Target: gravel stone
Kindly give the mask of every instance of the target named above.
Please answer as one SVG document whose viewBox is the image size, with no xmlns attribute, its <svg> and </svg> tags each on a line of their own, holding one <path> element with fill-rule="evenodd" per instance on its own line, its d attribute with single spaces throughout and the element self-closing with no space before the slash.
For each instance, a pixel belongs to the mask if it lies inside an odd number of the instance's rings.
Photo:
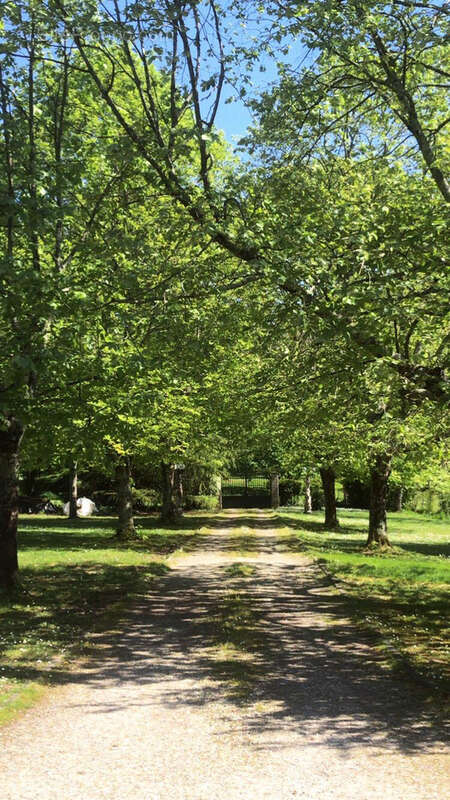
<svg viewBox="0 0 450 800">
<path fill-rule="evenodd" d="M 74 667 L 64 684 L 50 691 L 47 698 L 0 732 L 0 797 L 4 800 L 197 800 L 355 800 L 441 800 L 450 794 L 448 740 L 433 711 L 412 684 L 397 682 L 384 667 L 372 642 L 346 620 L 341 596 L 307 557 L 289 551 L 288 538 L 275 529 L 271 512 L 248 513 L 245 519 L 229 510 L 197 550 L 173 561 L 173 571 L 137 602 L 116 631 L 94 637 L 99 646 L 95 659 Z M 241 655 L 251 677 L 245 697 L 234 696 L 217 653 L 217 612 L 232 592 L 243 593 L 252 610 L 257 644 Z M 251 563 L 255 571 L 247 578 L 231 578 L 225 568 L 236 561 Z M 246 554 L 239 553 L 239 526 L 246 524 Z"/>
</svg>

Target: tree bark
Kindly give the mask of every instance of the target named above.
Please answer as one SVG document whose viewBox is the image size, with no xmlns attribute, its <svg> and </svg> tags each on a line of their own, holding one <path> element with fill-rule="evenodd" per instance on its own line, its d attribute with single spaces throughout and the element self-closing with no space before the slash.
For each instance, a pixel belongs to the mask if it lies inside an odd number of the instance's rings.
<svg viewBox="0 0 450 800">
<path fill-rule="evenodd" d="M 77 492 L 77 462 L 75 459 L 71 464 L 70 468 L 69 483 L 69 519 L 78 519 L 77 510 L 77 499 L 78 501 Z"/>
<path fill-rule="evenodd" d="M 161 517 L 164 522 L 174 522 L 178 520 L 181 514 L 176 495 L 176 472 L 174 464 L 169 464 L 162 462 L 161 466 L 162 476 L 163 492 Z"/>
<path fill-rule="evenodd" d="M 175 500 L 177 511 L 178 516 L 182 515 L 183 507 L 184 494 L 183 481 L 183 474 L 181 469 L 175 469 L 174 481 L 175 487 Z"/>
<path fill-rule="evenodd" d="M 118 519 L 117 536 L 122 539 L 129 539 L 136 537 L 136 532 L 134 524 L 132 495 L 130 479 L 131 479 L 129 459 L 125 459 L 117 465 L 116 470 L 118 501 Z"/>
<path fill-rule="evenodd" d="M 19 450 L 24 429 L 18 419 L 10 415 L 6 419 L 6 428 L 0 429 L 0 587 L 9 590 L 13 588 L 17 582 L 18 570 L 17 541 L 18 504 L 18 487 L 17 474 Z"/>
<path fill-rule="evenodd" d="M 397 107 L 391 105 L 395 115 L 401 119 L 415 139 L 424 160 L 438 188 L 446 202 L 450 202 L 450 186 L 446 177 L 438 165 L 436 155 L 433 149 L 431 132 L 427 131 L 420 120 L 414 98 L 405 86 L 405 80 L 396 68 L 396 63 L 378 32 L 370 27 L 370 33 L 379 57 L 380 63 L 386 77 L 385 84 L 395 96 L 398 103 Z M 379 91 L 379 84 L 377 90 Z"/>
<path fill-rule="evenodd" d="M 349 505 L 349 499 L 348 490 L 346 485 L 344 482 L 343 487 L 343 501 L 345 506 L 348 507 Z"/>
<path fill-rule="evenodd" d="M 4 153 L 6 173 L 7 191 L 9 209 L 7 217 L 7 256 L 11 261 L 13 257 L 14 241 L 14 215 L 12 210 L 14 206 L 13 160 L 12 151 L 12 142 L 11 125 L 12 117 L 8 102 L 8 98 L 1 67 L 0 68 L 0 95 L 3 124 L 4 148 Z"/>
<path fill-rule="evenodd" d="M 319 469 L 321 478 L 324 495 L 325 515 L 325 519 L 324 523 L 326 528 L 331 529 L 335 529 L 339 527 L 339 522 L 337 516 L 335 486 L 335 473 L 333 468 L 329 466 L 324 466 Z"/>
<path fill-rule="evenodd" d="M 367 542 L 367 546 L 391 546 L 387 534 L 387 525 L 386 508 L 388 485 L 388 481 L 391 470 L 392 459 L 390 455 L 383 454 L 377 455 L 372 467 L 371 472 L 370 510 L 369 515 L 369 532 Z"/>
<path fill-rule="evenodd" d="M 275 509 L 279 508 L 280 504 L 279 478 L 279 474 L 272 474 L 270 478 L 271 496 L 271 508 Z"/>
<path fill-rule="evenodd" d="M 403 503 L 404 487 L 401 486 L 396 488 L 395 493 L 393 507 L 394 505 L 394 510 L 398 512 L 402 511 L 403 507 Z"/>
<path fill-rule="evenodd" d="M 218 510 L 222 510 L 223 506 L 222 484 L 222 480 L 221 476 L 217 476 L 217 488 L 218 506 Z"/>
<path fill-rule="evenodd" d="M 311 476 L 307 475 L 305 483 L 304 507 L 304 513 L 308 514 L 312 513 L 312 505 L 311 488 L 311 484 L 310 477 Z"/>
<path fill-rule="evenodd" d="M 37 274 L 41 269 L 39 239 L 38 231 L 39 227 L 39 216 L 37 186 L 37 178 L 38 174 L 37 163 L 36 129 L 35 114 L 35 81 L 36 47 L 36 24 L 34 14 L 31 14 L 31 30 L 27 48 L 28 54 L 28 112 L 27 116 L 28 122 L 28 169 L 29 213 L 28 217 L 29 227 L 29 238 L 33 268 Z"/>
</svg>

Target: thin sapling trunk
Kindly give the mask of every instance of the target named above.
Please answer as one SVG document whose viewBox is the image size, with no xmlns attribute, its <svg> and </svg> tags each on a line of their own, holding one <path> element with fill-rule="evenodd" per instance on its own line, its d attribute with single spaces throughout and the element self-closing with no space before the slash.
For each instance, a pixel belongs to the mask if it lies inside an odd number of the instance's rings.
<svg viewBox="0 0 450 800">
<path fill-rule="evenodd" d="M 77 489 L 78 480 L 77 477 L 77 461 L 73 461 L 70 468 L 69 483 L 69 519 L 77 519 L 77 500 L 78 502 Z"/>
<path fill-rule="evenodd" d="M 305 483 L 304 506 L 304 513 L 308 514 L 312 513 L 312 505 L 311 486 L 311 482 L 310 477 L 311 476 L 307 475 Z"/>
</svg>

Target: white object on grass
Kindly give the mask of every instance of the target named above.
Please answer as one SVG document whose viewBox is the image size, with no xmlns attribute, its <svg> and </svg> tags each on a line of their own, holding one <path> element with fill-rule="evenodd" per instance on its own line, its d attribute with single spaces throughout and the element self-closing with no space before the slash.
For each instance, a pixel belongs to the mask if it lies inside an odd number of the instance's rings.
<svg viewBox="0 0 450 800">
<path fill-rule="evenodd" d="M 93 501 L 86 497 L 82 497 L 77 499 L 77 515 L 81 517 L 85 517 L 90 516 L 94 513 L 98 513 L 98 509 Z M 70 504 L 68 501 L 64 506 L 64 514 L 68 516 L 70 509 Z"/>
</svg>

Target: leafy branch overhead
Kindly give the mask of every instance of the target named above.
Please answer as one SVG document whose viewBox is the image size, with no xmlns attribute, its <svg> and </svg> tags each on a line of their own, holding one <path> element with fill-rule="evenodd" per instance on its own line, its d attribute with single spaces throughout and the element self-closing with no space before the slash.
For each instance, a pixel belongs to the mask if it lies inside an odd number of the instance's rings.
<svg viewBox="0 0 450 800">
<path fill-rule="evenodd" d="M 221 471 L 243 462 L 305 478 L 316 467 L 331 490 L 335 474 L 359 473 L 372 481 L 375 498 L 370 530 L 381 543 L 386 532 L 383 507 L 390 470 L 410 471 L 421 460 L 439 461 L 448 409 L 448 147 L 447 72 L 443 55 L 448 35 L 448 5 L 362 0 L 293 3 L 201 0 L 141 2 L 114 0 L 19 0 L 1 3 L 0 106 L 1 211 L 0 330 L 0 528 L 1 582 L 13 584 L 17 570 L 17 482 L 19 463 L 64 469 L 78 461 L 120 476 L 121 495 L 130 512 L 132 466 L 145 462 L 162 471 L 169 501 L 175 491 L 175 463 Z M 233 99 L 251 111 L 253 121 L 235 149 L 219 128 L 224 108 Z"/>
</svg>

